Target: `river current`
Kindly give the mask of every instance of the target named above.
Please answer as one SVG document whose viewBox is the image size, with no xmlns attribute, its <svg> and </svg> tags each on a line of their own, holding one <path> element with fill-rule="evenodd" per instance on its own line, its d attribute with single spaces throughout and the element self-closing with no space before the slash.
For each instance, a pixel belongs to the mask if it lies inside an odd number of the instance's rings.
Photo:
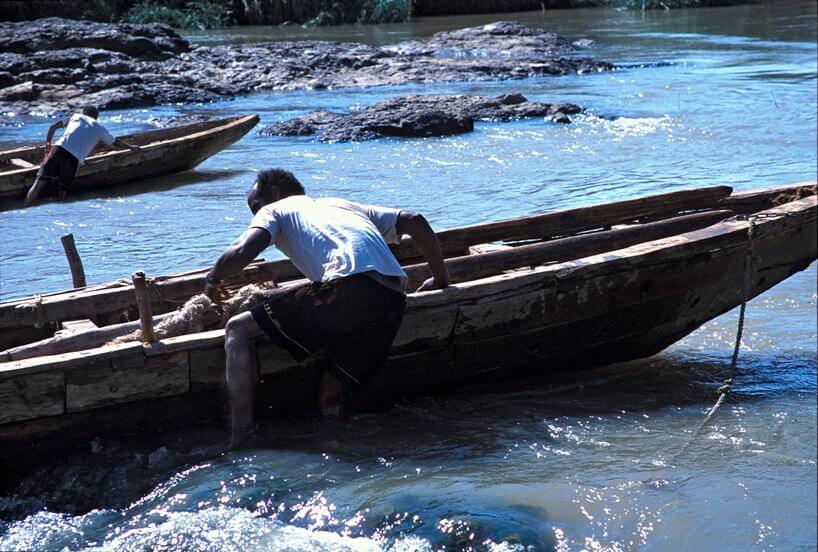
<svg viewBox="0 0 818 552">
<path fill-rule="evenodd" d="M 700 433 L 696 432 L 729 365 L 738 315 L 733 311 L 709 323 L 653 359 L 581 373 L 562 372 L 487 386 L 476 385 L 438 396 L 407 399 L 383 411 L 358 415 L 349 421 L 279 420 L 262 424 L 258 448 L 219 456 L 207 452 L 225 436 L 222 431 L 195 429 L 133 442 L 95 440 L 92 446 L 55 461 L 0 499 L 0 549 L 209 550 L 602 550 L 807 550 L 816 548 L 816 306 L 816 264 L 750 302 L 735 393 Z M 479 122 L 473 134 L 434 139 L 388 139 L 365 143 L 321 144 L 307 138 L 261 137 L 254 132 L 191 172 L 26 209 L 0 213 L 0 300 L 70 287 L 70 277 L 58 237 L 73 232 L 90 283 L 106 282 L 143 269 L 151 276 L 207 266 L 249 222 L 243 196 L 256 171 L 275 165 L 293 170 L 311 193 L 415 209 L 441 228 L 699 186 L 728 184 L 739 190 L 816 179 L 817 97 L 816 2 L 783 1 L 749 6 L 640 13 L 600 9 L 421 19 L 408 24 L 307 30 L 296 28 L 240 28 L 189 36 L 200 43 L 309 38 L 387 43 L 507 18 L 598 43 L 589 53 L 624 67 L 616 72 L 498 82 L 265 93 L 219 103 L 104 112 L 101 119 L 117 135 L 153 127 L 155 116 L 259 113 L 264 125 L 320 108 L 343 110 L 410 93 L 523 94 L 533 100 L 574 102 L 603 117 L 584 116 L 565 126 L 537 119 L 503 123 Z M 2 118 L 0 145 L 43 137 L 50 119 L 34 115 Z"/>
</svg>

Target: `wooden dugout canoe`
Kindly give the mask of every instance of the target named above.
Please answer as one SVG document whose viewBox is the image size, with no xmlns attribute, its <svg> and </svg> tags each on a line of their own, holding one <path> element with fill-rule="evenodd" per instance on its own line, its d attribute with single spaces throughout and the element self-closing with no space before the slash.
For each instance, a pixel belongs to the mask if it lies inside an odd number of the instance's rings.
<svg viewBox="0 0 818 552">
<path fill-rule="evenodd" d="M 259 122 L 257 114 L 220 119 L 145 132 L 119 137 L 129 143 L 142 146 L 142 151 L 134 153 L 129 150 L 113 149 L 105 147 L 95 149 L 78 170 L 72 185 L 73 190 L 84 190 L 109 186 L 188 170 L 240 139 Z M 44 145 L 22 147 L 0 152 L 0 208 L 7 209 L 20 206 L 20 202 L 33 182 L 44 155 Z"/>
<path fill-rule="evenodd" d="M 740 304 L 749 221 L 730 218 L 734 213 L 757 213 L 753 250 L 759 257 L 749 294 L 752 298 L 816 260 L 816 195 L 811 195 L 774 206 L 774 198 L 803 188 L 803 184 L 735 194 L 725 187 L 668 194 L 448 231 L 439 233 L 456 284 L 445 290 L 410 295 L 406 314 L 388 362 L 360 396 L 381 398 L 445 388 L 478 375 L 508 377 L 523 369 L 578 368 L 647 357 L 662 350 L 711 319 Z M 13 474 L 58 451 L 84 444 L 96 436 L 119 436 L 220 419 L 224 414 L 224 376 L 223 329 L 166 339 L 148 346 L 135 342 L 0 363 L 0 449 L 6 450 L 0 467 Z M 295 364 L 287 354 L 261 342 L 258 348 L 261 382 L 258 405 L 284 411 L 311 405 L 317 372 Z M 40 305 L 39 316 L 59 318 L 57 305 L 99 305 L 98 294 L 115 303 L 134 293 L 127 285 L 52 295 Z M 298 285 L 297 275 L 284 276 L 293 268 L 285 261 L 256 263 L 238 282 L 269 280 L 273 273 L 285 285 Z M 164 278 L 157 287 L 177 298 L 201 291 L 201 272 Z M 465 246 L 510 239 L 515 246 L 473 255 L 456 256 Z M 415 283 L 425 277 L 427 268 L 421 264 L 406 267 Z M 408 263 L 416 260 L 410 243 L 395 252 Z M 0 305 L 0 311 L 25 312 L 23 300 Z"/>
</svg>

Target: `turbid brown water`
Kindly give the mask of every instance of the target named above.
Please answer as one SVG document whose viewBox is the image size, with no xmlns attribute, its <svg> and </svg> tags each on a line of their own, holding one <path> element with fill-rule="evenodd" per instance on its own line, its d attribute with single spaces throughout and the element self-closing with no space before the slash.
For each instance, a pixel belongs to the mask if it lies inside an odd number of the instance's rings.
<svg viewBox="0 0 818 552">
<path fill-rule="evenodd" d="M 224 434 L 200 430 L 137 442 L 97 442 L 21 483 L 14 496 L 0 498 L 0 549 L 117 549 L 421 550 L 479 548 L 501 550 L 815 549 L 816 541 L 816 265 L 750 303 L 735 394 L 680 457 L 669 460 L 690 438 L 713 401 L 731 354 L 737 313 L 721 316 L 650 362 L 554 378 L 542 377 L 416 399 L 339 424 L 289 419 L 263 426 L 258 447 L 243 453 L 201 458 Z M 71 201 L 0 214 L 0 293 L 4 299 L 71 285 L 58 236 L 73 231 L 91 283 L 107 281 L 143 268 L 153 275 L 208 265 L 248 222 L 243 195 L 254 170 L 277 164 L 294 170 L 314 193 L 420 209 L 439 228 L 676 189 L 726 183 L 741 190 L 816 178 L 816 3 L 779 2 L 752 6 L 641 14 L 599 10 L 523 14 L 517 19 L 574 37 L 584 36 L 598 41 L 595 55 L 628 68 L 613 73 L 497 82 L 328 91 L 263 93 L 228 102 L 103 113 L 116 132 L 148 128 L 154 116 L 259 112 L 265 125 L 321 108 L 342 111 L 401 95 L 424 93 L 521 94 L 534 101 L 575 103 L 607 118 L 577 118 L 570 126 L 535 120 L 478 124 L 471 134 L 437 139 L 384 139 L 366 143 L 324 144 L 305 138 L 249 136 L 191 173 L 155 182 L 148 189 L 127 186 L 101 197 L 81 195 Z M 264 29 L 290 40 L 308 31 L 318 38 L 391 42 L 497 19 L 487 16 L 414 22 L 410 25 L 306 31 Z M 34 116 L 11 119 L 0 131 L 0 141 L 42 136 L 49 121 Z M 258 30 L 233 29 L 197 40 L 255 40 Z"/>
</svg>

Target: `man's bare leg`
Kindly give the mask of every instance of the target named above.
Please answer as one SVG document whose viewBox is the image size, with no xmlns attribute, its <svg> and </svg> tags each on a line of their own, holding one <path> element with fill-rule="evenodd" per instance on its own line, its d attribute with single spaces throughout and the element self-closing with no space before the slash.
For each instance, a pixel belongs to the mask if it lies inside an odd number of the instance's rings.
<svg viewBox="0 0 818 552">
<path fill-rule="evenodd" d="M 33 184 L 27 193 L 24 203 L 24 207 L 27 207 L 33 203 L 39 195 L 46 183 L 46 179 L 38 176 L 35 180 Z"/>
<path fill-rule="evenodd" d="M 225 328 L 226 370 L 229 400 L 231 412 L 231 448 L 241 443 L 252 431 L 254 418 L 255 393 L 258 380 L 258 364 L 254 339 L 263 333 L 249 312 L 244 312 L 231 318 Z"/>
<path fill-rule="evenodd" d="M 323 373 L 319 388 L 319 408 L 323 417 L 334 418 L 340 418 L 343 416 L 344 402 L 344 397 L 346 389 L 346 384 L 336 377 L 326 368 Z"/>
</svg>

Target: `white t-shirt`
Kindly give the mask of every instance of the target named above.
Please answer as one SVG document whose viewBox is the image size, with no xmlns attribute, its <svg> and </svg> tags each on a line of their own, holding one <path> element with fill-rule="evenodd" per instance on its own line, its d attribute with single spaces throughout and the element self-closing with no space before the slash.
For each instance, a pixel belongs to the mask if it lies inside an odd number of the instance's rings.
<svg viewBox="0 0 818 552">
<path fill-rule="evenodd" d="M 82 114 L 74 114 L 70 118 L 64 132 L 54 145 L 61 147 L 76 157 L 80 165 L 84 164 L 85 159 L 88 155 L 99 142 L 103 142 L 107 145 L 112 145 L 115 139 L 107 130 L 94 119 Z"/>
<path fill-rule="evenodd" d="M 305 276 L 314 282 L 327 281 L 359 273 L 374 272 L 383 276 L 397 278 L 399 290 L 405 290 L 407 276 L 388 247 L 386 242 L 397 243 L 399 239 L 395 228 L 400 210 L 356 203 L 336 198 L 312 198 L 305 195 L 294 195 L 262 207 L 253 218 L 250 227 L 264 229 L 271 234 L 271 243 L 284 253 Z M 394 289 L 388 282 L 376 277 L 379 282 Z"/>
</svg>

